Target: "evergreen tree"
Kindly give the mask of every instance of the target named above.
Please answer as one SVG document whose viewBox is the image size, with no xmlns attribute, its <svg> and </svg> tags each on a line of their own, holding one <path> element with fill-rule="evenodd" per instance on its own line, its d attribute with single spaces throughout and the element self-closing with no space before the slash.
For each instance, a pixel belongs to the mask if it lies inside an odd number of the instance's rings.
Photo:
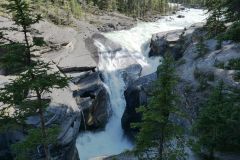
<svg viewBox="0 0 240 160">
<path fill-rule="evenodd" d="M 170 120 L 170 116 L 177 115 L 181 115 L 179 110 L 177 107 L 177 96 L 175 92 L 175 87 L 177 83 L 177 77 L 175 74 L 175 69 L 173 59 L 168 53 L 164 60 L 162 65 L 158 68 L 158 78 L 155 84 L 154 88 L 150 102 L 147 107 L 141 107 L 139 111 L 141 112 L 143 117 L 141 122 L 134 125 L 140 128 L 140 131 L 137 136 L 136 149 L 136 153 L 140 158 L 145 159 L 156 159 L 160 160 L 173 159 L 184 159 L 185 155 L 184 150 L 184 140 L 182 136 L 182 128 L 171 119 Z"/>
<path fill-rule="evenodd" d="M 223 13 L 225 17 L 225 21 L 228 22 L 235 22 L 240 20 L 240 1 L 238 0 L 223 0 L 221 4 L 221 8 L 223 9 Z"/>
<path fill-rule="evenodd" d="M 194 144 L 193 143 L 193 148 L 198 152 L 202 152 L 207 150 L 209 160 L 210 159 L 214 159 L 214 153 L 217 151 L 239 151 L 240 147 L 240 129 L 239 125 L 240 121 L 240 102 L 239 97 L 240 93 L 239 90 L 230 90 L 225 87 L 222 81 L 213 91 L 211 95 L 206 103 L 202 108 L 196 121 L 193 130 L 197 138 Z"/>
<path fill-rule="evenodd" d="M 29 67 L 27 71 L 23 73 L 17 78 L 6 85 L 0 91 L 0 101 L 6 106 L 1 108 L 0 109 L 0 113 L 6 116 L 9 110 L 12 108 L 14 109 L 14 114 L 9 115 L 9 117 L 20 120 L 22 123 L 27 116 L 38 114 L 40 118 L 41 126 L 41 138 L 38 144 L 42 144 L 44 147 L 46 158 L 48 160 L 50 159 L 49 149 L 48 146 L 50 142 L 47 141 L 48 137 L 47 132 L 44 115 L 46 108 L 49 104 L 49 99 L 43 98 L 44 94 L 51 92 L 51 89 L 56 88 L 64 88 L 67 84 L 67 79 L 62 77 L 59 72 L 53 73 L 48 73 L 51 69 L 48 64 L 38 61 L 33 67 Z"/>
<path fill-rule="evenodd" d="M 22 50 L 14 50 L 14 54 L 23 55 L 26 64 L 25 71 L 19 75 L 13 80 L 0 89 L 0 102 L 4 103 L 0 108 L 0 114 L 1 116 L 0 121 L 13 120 L 18 123 L 24 124 L 26 117 L 33 115 L 38 114 L 41 122 L 40 128 L 41 132 L 41 137 L 37 143 L 43 145 L 45 154 L 46 160 L 50 159 L 49 147 L 48 147 L 51 142 L 48 138 L 53 136 L 48 134 L 48 129 L 50 134 L 54 133 L 46 127 L 44 114 L 49 103 L 49 99 L 46 99 L 43 97 L 45 93 L 51 92 L 51 89 L 56 88 L 62 88 L 67 86 L 67 78 L 62 77 L 59 72 L 53 73 L 49 63 L 45 63 L 41 61 L 37 60 L 33 61 L 31 58 L 32 56 L 31 47 L 29 39 L 27 35 L 31 28 L 31 25 L 37 23 L 40 19 L 39 15 L 33 16 L 29 4 L 24 0 L 10 0 L 8 7 L 7 5 L 8 10 L 12 13 L 15 23 L 23 28 L 22 32 L 24 33 L 25 42 Z M 35 132 L 30 131 L 28 137 L 24 141 L 19 143 L 23 144 L 29 141 L 30 137 L 36 137 Z M 14 55 L 8 58 L 9 64 L 13 64 L 17 59 Z M 18 148 L 16 153 L 18 158 L 20 158 L 27 155 L 19 152 L 19 146 L 14 148 Z M 26 148 L 22 148 L 22 151 L 26 151 Z M 22 61 L 19 57 L 18 62 Z M 12 55 L 9 52 L 8 55 Z M 35 39 L 34 41 L 39 41 Z M 30 148 L 33 150 L 35 148 Z M 25 157 L 24 159 L 29 159 Z"/>
<path fill-rule="evenodd" d="M 205 54 L 209 51 L 208 50 L 204 42 L 204 38 L 203 37 L 199 37 L 199 41 L 197 45 L 196 46 L 196 51 L 198 55 L 197 58 L 202 57 L 205 55 L 207 55 Z"/>
<path fill-rule="evenodd" d="M 38 22 L 41 20 L 41 16 L 38 14 L 35 15 L 29 4 L 26 0 L 9 0 L 9 4 L 6 7 L 9 12 L 10 13 L 11 13 L 13 18 L 12 18 L 16 25 L 18 25 L 22 27 L 22 31 L 24 34 L 24 38 L 26 46 L 26 50 L 25 52 L 26 56 L 25 57 L 26 65 L 30 65 L 31 63 L 31 55 L 30 51 L 31 45 L 29 41 L 28 34 L 30 31 L 30 26 Z"/>
<path fill-rule="evenodd" d="M 223 1 L 221 0 L 207 0 L 206 2 L 206 6 L 210 15 L 207 20 L 207 24 L 208 31 L 210 34 L 210 36 L 215 36 L 224 31 L 225 31 L 226 28 L 224 24 L 223 17 L 223 8 L 221 6 Z"/>
</svg>

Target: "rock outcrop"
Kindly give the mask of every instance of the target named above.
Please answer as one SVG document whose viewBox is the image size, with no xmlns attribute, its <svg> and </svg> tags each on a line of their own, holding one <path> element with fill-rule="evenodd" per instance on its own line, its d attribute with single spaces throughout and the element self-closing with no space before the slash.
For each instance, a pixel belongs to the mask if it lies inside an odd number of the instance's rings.
<svg viewBox="0 0 240 160">
<path fill-rule="evenodd" d="M 97 129 L 104 128 L 107 122 L 110 115 L 109 98 L 108 94 L 104 86 L 103 85 L 100 72 L 86 72 L 84 76 L 84 74 L 80 76 L 73 78 L 73 83 L 78 86 L 77 90 L 73 90 L 73 95 L 76 99 L 79 106 L 82 107 L 83 111 L 83 120 L 82 127 L 84 127 L 84 129 Z"/>
<path fill-rule="evenodd" d="M 199 24 L 194 24 L 194 25 L 187 29 L 164 32 L 157 33 L 153 35 L 151 40 L 150 47 L 151 49 L 149 53 L 149 56 L 163 56 L 168 52 L 172 54 L 175 59 L 176 60 L 180 59 L 183 55 L 183 54 L 190 43 L 192 43 L 197 35 L 201 34 L 201 29 L 204 24 L 202 23 L 197 23 Z"/>
<path fill-rule="evenodd" d="M 136 80 L 131 82 L 128 86 L 129 86 L 124 93 L 124 94 L 126 101 L 126 107 L 123 115 L 121 120 L 122 126 L 122 127 L 127 135 L 131 138 L 134 138 L 134 135 L 137 133 L 138 129 L 135 129 L 131 127 L 132 122 L 133 123 L 140 122 L 141 120 L 141 114 L 136 112 L 138 107 L 147 105 L 148 100 L 151 90 L 152 86 L 152 82 L 157 78 L 156 72 L 152 74 L 148 75 L 140 78 Z"/>
</svg>

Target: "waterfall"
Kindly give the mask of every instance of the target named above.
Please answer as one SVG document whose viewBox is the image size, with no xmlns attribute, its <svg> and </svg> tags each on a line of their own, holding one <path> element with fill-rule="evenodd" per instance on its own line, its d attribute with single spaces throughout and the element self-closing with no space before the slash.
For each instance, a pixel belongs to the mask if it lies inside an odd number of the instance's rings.
<svg viewBox="0 0 240 160">
<path fill-rule="evenodd" d="M 124 68 L 131 64 L 140 64 L 142 67 L 141 75 L 146 75 L 155 72 L 159 63 L 160 57 L 155 58 L 153 57 L 148 59 L 149 45 L 152 34 L 167 31 L 179 29 L 183 29 L 184 27 L 188 27 L 194 23 L 203 22 L 206 17 L 203 10 L 197 9 L 187 9 L 187 10 L 178 12 L 178 14 L 184 15 L 184 18 L 176 18 L 177 15 L 172 16 L 168 16 L 155 22 L 149 23 L 141 23 L 129 30 L 117 31 L 109 33 L 105 33 L 104 35 L 111 40 L 121 45 L 123 49 L 115 53 L 105 52 L 110 50 L 97 41 L 95 43 L 101 53 L 99 56 L 99 69 L 103 74 L 105 85 L 110 97 L 110 103 L 112 110 L 112 114 L 106 126 L 104 131 L 100 131 L 96 133 L 87 131 L 79 134 L 76 144 L 81 160 L 98 159 L 102 159 L 102 157 L 118 154 L 127 150 L 131 150 L 134 146 L 124 135 L 121 125 L 121 120 L 126 104 L 124 97 L 124 91 L 126 88 L 122 72 Z"/>
</svg>

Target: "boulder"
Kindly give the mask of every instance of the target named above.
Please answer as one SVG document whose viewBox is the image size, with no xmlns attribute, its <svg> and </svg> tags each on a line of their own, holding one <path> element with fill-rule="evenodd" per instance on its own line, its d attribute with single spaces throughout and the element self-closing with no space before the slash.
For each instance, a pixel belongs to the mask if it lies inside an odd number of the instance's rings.
<svg viewBox="0 0 240 160">
<path fill-rule="evenodd" d="M 184 18 L 186 16 L 180 15 L 178 15 L 177 18 Z"/>
<path fill-rule="evenodd" d="M 141 114 L 136 112 L 136 109 L 140 107 L 140 106 L 144 106 L 147 105 L 148 97 L 149 97 L 153 86 L 153 82 L 157 79 L 157 75 L 156 73 L 152 73 L 152 74 L 147 75 L 139 78 L 134 81 L 132 81 L 129 83 L 127 88 L 124 94 L 126 101 L 126 107 L 123 115 L 121 120 L 122 126 L 122 127 L 127 135 L 131 138 L 134 138 L 134 136 L 138 130 L 139 129 L 134 129 L 131 127 L 131 123 L 138 122 L 142 121 L 141 120 Z"/>
<path fill-rule="evenodd" d="M 140 122 L 141 120 L 141 114 L 139 113 L 137 113 L 136 109 L 140 107 L 142 105 L 146 105 L 147 101 L 147 97 L 146 93 L 142 90 L 140 86 L 132 86 L 128 87 L 124 94 L 126 101 L 126 107 L 123 115 L 121 120 L 122 126 L 122 127 L 127 135 L 131 138 L 133 138 L 135 133 L 139 130 L 135 129 L 134 130 L 131 126 L 131 123 Z"/>
<path fill-rule="evenodd" d="M 96 97 L 96 96 L 101 88 L 102 88 L 102 83 L 100 75 L 100 72 L 93 72 L 87 76 L 82 78 L 82 76 L 78 77 L 76 77 L 71 81 L 75 82 L 73 83 L 78 86 L 78 89 L 73 91 L 73 96 L 76 97 L 80 96 L 81 97 L 90 97 L 92 98 Z"/>
<path fill-rule="evenodd" d="M 110 116 L 109 96 L 105 88 L 102 88 L 99 92 L 96 98 L 93 102 L 93 104 L 89 111 L 88 117 L 86 121 L 88 126 L 91 128 L 96 128 L 96 129 L 100 128 L 104 128 Z"/>
<path fill-rule="evenodd" d="M 168 45 L 168 44 L 166 40 L 165 41 L 164 33 L 157 33 L 159 34 L 154 34 L 152 37 L 150 45 L 151 51 L 150 49 L 149 55 L 150 57 L 155 56 L 163 55 L 164 51 L 165 53 Z"/>
<path fill-rule="evenodd" d="M 177 30 L 165 32 L 162 32 L 154 34 L 153 35 L 151 39 L 149 56 L 164 56 L 167 51 L 168 53 L 168 51 L 172 54 L 175 59 L 175 60 L 179 60 L 183 55 L 183 54 L 191 43 L 193 43 L 197 41 L 197 37 L 205 35 L 206 33 L 202 28 L 204 24 L 205 23 L 197 23 L 187 28 L 186 28 L 182 30 Z"/>
<path fill-rule="evenodd" d="M 52 124 L 59 124 L 60 126 L 60 132 L 58 136 L 58 144 L 52 148 L 51 149 L 52 155 L 54 155 L 54 158 L 61 160 L 78 160 L 79 158 L 78 153 L 75 146 L 75 142 L 77 137 L 78 136 L 81 122 L 81 118 L 80 109 L 79 111 L 75 111 L 71 109 L 71 107 L 64 105 L 57 105 L 55 106 L 50 106 L 48 109 L 47 120 L 46 124 L 48 126 Z"/>
<path fill-rule="evenodd" d="M 99 72 L 85 72 L 87 73 L 78 76 L 72 79 L 73 83 L 78 86 L 77 90 L 73 91 L 73 95 L 75 98 L 78 106 L 81 108 L 83 117 L 82 118 L 82 125 L 81 129 L 86 129 L 91 130 L 100 129 L 104 128 L 110 116 L 109 97 L 108 93 L 102 82 L 101 73 Z"/>
<path fill-rule="evenodd" d="M 153 35 L 151 40 L 150 47 L 151 49 L 149 53 L 149 56 L 164 56 L 166 52 L 170 52 L 176 60 L 182 57 L 183 38 L 181 35 L 185 34 L 183 30 L 174 30 L 176 31 L 164 32 L 158 33 Z"/>
</svg>

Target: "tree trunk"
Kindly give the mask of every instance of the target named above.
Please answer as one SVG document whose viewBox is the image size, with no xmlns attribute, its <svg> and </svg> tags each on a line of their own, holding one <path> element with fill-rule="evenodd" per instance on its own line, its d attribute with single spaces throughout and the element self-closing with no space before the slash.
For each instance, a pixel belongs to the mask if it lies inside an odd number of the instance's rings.
<svg viewBox="0 0 240 160">
<path fill-rule="evenodd" d="M 159 142 L 158 154 L 159 154 L 158 160 L 163 160 L 163 156 L 164 146 L 164 130 L 165 126 L 164 128 L 165 125 L 162 125 L 161 130 Z"/>
<path fill-rule="evenodd" d="M 39 104 L 38 109 L 39 107 L 39 114 L 41 122 L 41 126 L 42 136 L 43 140 L 46 140 L 47 136 L 46 132 L 45 123 L 44 112 L 43 114 L 42 103 L 41 105 L 42 101 L 41 96 L 38 90 L 35 92 L 37 92 L 38 104 Z M 50 160 L 50 156 L 48 144 L 47 144 L 44 142 L 43 144 L 46 158 L 44 159 L 49 160 Z"/>
<path fill-rule="evenodd" d="M 31 58 L 30 47 L 27 35 L 27 31 L 25 26 L 23 26 L 24 37 L 25 39 L 27 49 L 26 52 L 26 63 L 29 67 L 31 63 Z"/>
</svg>

